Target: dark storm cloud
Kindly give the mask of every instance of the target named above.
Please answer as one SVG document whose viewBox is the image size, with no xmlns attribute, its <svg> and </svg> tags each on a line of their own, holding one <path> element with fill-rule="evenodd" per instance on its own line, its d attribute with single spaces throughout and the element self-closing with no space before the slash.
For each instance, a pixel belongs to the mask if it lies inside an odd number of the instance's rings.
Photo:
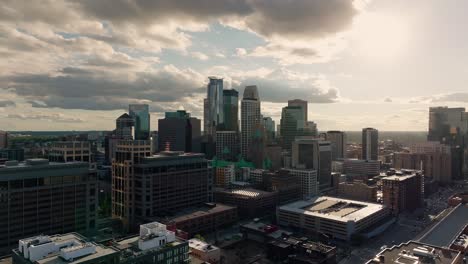
<svg viewBox="0 0 468 264">
<path fill-rule="evenodd" d="M 253 79 L 248 79 L 242 82 L 240 86 L 235 88 L 240 91 L 240 98 L 242 98 L 242 94 L 245 86 L 252 85 L 257 85 L 261 101 L 277 103 L 283 103 L 291 99 L 301 99 L 306 100 L 310 103 L 334 103 L 338 101 L 339 97 L 338 91 L 335 89 L 331 89 L 325 90 L 321 89 L 312 83 L 304 83 L 302 87 L 297 87 L 292 88 L 290 83 L 285 80 L 272 80 L 257 78 L 251 78 Z"/>
<path fill-rule="evenodd" d="M 272 37 L 278 36 L 298 38 L 302 39 L 322 37 L 339 32 L 347 28 L 351 23 L 353 18 L 357 13 L 352 1 L 345 0 L 254 0 L 249 2 L 251 2 L 256 12 L 254 15 L 247 18 L 246 23 L 249 28 L 263 36 Z"/>
<path fill-rule="evenodd" d="M 156 72 L 150 62 L 144 62 L 144 58 L 133 58 L 121 52 L 128 50 L 150 52 L 158 52 L 163 48 L 178 47 L 185 50 L 190 44 L 190 35 L 183 30 L 206 25 L 217 21 L 228 22 L 241 22 L 243 28 L 250 30 L 265 38 L 268 44 L 271 38 L 279 38 L 309 40 L 332 35 L 345 29 L 356 13 L 351 0 L 199 0 L 195 1 L 179 0 L 87 0 L 42 1 L 6 0 L 0 3 L 0 54 L 15 58 L 16 68 L 12 65 L 8 74 L 0 75 L 0 81 L 7 81 L 9 91 L 25 98 L 33 107 L 55 107 L 69 109 L 109 110 L 126 108 L 128 103 L 144 101 L 154 105 L 155 111 L 163 110 L 157 103 L 173 103 L 205 93 L 204 77 L 196 71 L 162 67 Z M 290 80 L 279 81 L 273 78 L 250 79 L 248 84 L 258 84 L 265 101 L 279 102 L 289 98 L 303 98 L 312 102 L 329 103 L 338 100 L 338 92 L 334 89 L 321 89 L 312 82 L 292 86 Z M 288 48 L 288 55 L 309 57 L 319 55 L 315 47 Z M 23 57 L 27 52 L 42 59 L 33 64 Z M 36 72 L 35 65 L 41 65 L 46 70 Z M 151 32 L 152 26 L 159 26 L 157 32 Z M 284 49 L 280 43 L 271 47 Z M 34 65 L 23 72 L 24 65 Z"/>
<path fill-rule="evenodd" d="M 43 74 L 11 76 L 9 86 L 10 90 L 20 96 L 27 98 L 33 107 L 56 107 L 70 109 L 109 110 L 126 108 L 129 103 L 146 102 L 174 102 L 204 92 L 202 85 L 195 79 L 191 79 L 189 74 L 178 72 L 170 68 L 153 73 L 138 73 L 133 81 L 113 75 L 101 75 L 89 70 L 69 67 L 62 70 L 63 75 L 55 76 Z"/>
<path fill-rule="evenodd" d="M 178 19 L 190 20 L 200 22 L 206 22 L 224 16 L 237 15 L 242 16 L 252 13 L 252 7 L 244 0 L 199 0 L 195 1 L 177 0 L 137 0 L 133 1 L 123 0 L 101 0 L 99 1 L 91 0 L 77 1 L 73 1 L 81 7 L 85 14 L 89 15 L 101 20 L 110 21 L 116 23 L 127 22 L 139 24 L 151 24 L 158 20 L 169 20 L 174 21 Z"/>
</svg>

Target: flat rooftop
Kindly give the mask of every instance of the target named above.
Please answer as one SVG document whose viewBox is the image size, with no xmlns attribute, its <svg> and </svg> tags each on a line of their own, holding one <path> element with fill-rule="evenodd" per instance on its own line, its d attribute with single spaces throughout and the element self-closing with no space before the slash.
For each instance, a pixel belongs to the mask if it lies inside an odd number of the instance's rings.
<svg viewBox="0 0 468 264">
<path fill-rule="evenodd" d="M 72 261 L 67 261 L 60 257 L 60 253 L 56 252 L 52 253 L 44 258 L 33 263 L 42 264 L 69 264 L 88 263 L 92 262 L 94 259 L 108 255 L 114 254 L 118 252 L 117 250 L 97 244 L 93 243 L 95 247 L 96 251 L 95 253 L 77 258 Z M 50 236 L 51 242 L 62 242 L 66 241 L 75 240 L 83 243 L 87 242 L 80 235 L 73 233 L 69 233 L 67 234 Z M 22 254 L 18 252 L 19 256 Z"/>
<path fill-rule="evenodd" d="M 247 188 L 231 189 L 215 188 L 215 192 L 231 193 L 240 197 L 247 198 L 260 198 L 275 195 L 275 193 L 271 192 L 267 192 L 265 191 L 252 188 Z"/>
<path fill-rule="evenodd" d="M 212 245 L 204 241 L 202 241 L 198 239 L 190 239 L 189 242 L 189 247 L 201 251 L 208 252 L 212 251 L 219 250 L 219 248 Z"/>
<path fill-rule="evenodd" d="M 282 206 L 279 208 L 280 210 L 320 217 L 342 222 L 355 221 L 359 221 L 368 216 L 383 210 L 386 206 L 379 204 L 332 197 L 324 196 L 316 197 L 309 200 L 305 200 L 299 201 Z"/>
<path fill-rule="evenodd" d="M 388 248 L 379 253 L 374 260 L 370 260 L 367 264 L 380 263 L 379 257 L 384 257 L 385 262 L 382 263 L 390 263 L 413 264 L 421 263 L 442 264 L 452 264 L 458 258 L 461 253 L 457 251 L 425 244 L 419 242 L 409 241 L 409 242 Z M 425 256 L 422 255 L 429 252 L 430 253 Z"/>
<path fill-rule="evenodd" d="M 207 206 L 192 208 L 180 211 L 177 215 L 173 217 L 168 219 L 167 221 L 165 217 L 166 222 L 181 222 L 192 219 L 205 216 L 212 214 L 230 210 L 235 209 L 236 207 L 218 203 L 213 207 Z"/>
<path fill-rule="evenodd" d="M 468 221 L 468 205 L 460 204 L 455 208 L 437 224 L 421 237 L 419 241 L 420 242 L 437 246 L 442 247 L 449 247 L 453 240 L 456 239 L 467 223 Z"/>
</svg>

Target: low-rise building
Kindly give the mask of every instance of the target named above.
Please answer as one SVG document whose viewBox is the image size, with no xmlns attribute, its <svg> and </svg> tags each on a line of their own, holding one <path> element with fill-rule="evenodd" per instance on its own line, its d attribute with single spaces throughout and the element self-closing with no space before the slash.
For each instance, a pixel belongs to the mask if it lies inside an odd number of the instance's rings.
<svg viewBox="0 0 468 264">
<path fill-rule="evenodd" d="M 278 192 L 268 192 L 256 189 L 251 188 L 239 189 L 226 189 L 216 188 L 213 193 L 215 202 L 219 202 L 225 204 L 237 206 L 239 215 L 241 217 L 252 217 L 263 216 L 266 214 L 273 213 L 278 202 Z"/>
<path fill-rule="evenodd" d="M 339 197 L 341 197 L 354 200 L 370 202 L 377 202 L 377 191 L 378 187 L 375 185 L 369 185 L 361 181 L 354 181 L 352 182 L 343 182 L 339 183 L 337 193 Z"/>
<path fill-rule="evenodd" d="M 68 233 L 68 234 L 48 236 L 42 235 L 19 240 L 18 248 L 12 251 L 12 259 L 14 264 L 31 264 L 35 263 L 40 264 L 91 264 L 95 263 L 110 264 L 119 264 L 119 251 L 116 249 L 87 241 L 84 237 L 76 233 Z"/>
<path fill-rule="evenodd" d="M 415 263 L 413 264 L 421 263 L 444 264 L 463 264 L 463 255 L 458 251 L 443 247 L 439 247 L 413 241 L 409 241 L 409 242 L 387 248 L 377 254 L 375 258 L 367 262 L 367 264 L 404 263 Z"/>
<path fill-rule="evenodd" d="M 143 263 L 164 264 L 168 263 L 177 264 L 186 264 L 189 260 L 189 249 L 188 242 L 177 238 L 174 231 L 168 230 L 166 225 L 156 222 L 140 225 L 139 235 L 134 236 L 123 239 L 114 243 L 113 247 L 119 250 L 120 254 L 119 264 L 136 264 Z"/>
<path fill-rule="evenodd" d="M 310 264 L 332 264 L 336 263 L 336 255 L 337 251 L 336 247 L 330 246 L 317 242 L 310 241 L 306 238 L 298 238 L 290 236 L 291 237 L 282 237 L 268 243 L 267 248 L 267 254 L 269 258 L 275 261 L 280 261 L 282 262 L 287 261 L 287 263 Z"/>
<path fill-rule="evenodd" d="M 204 241 L 202 241 L 198 239 L 190 239 L 189 242 L 190 254 L 191 258 L 196 258 L 200 260 L 204 261 L 208 263 L 216 264 L 220 262 L 221 254 L 220 248 L 219 248 Z"/>
<path fill-rule="evenodd" d="M 350 240 L 353 234 L 366 232 L 370 227 L 386 220 L 389 216 L 389 211 L 386 206 L 378 204 L 338 198 L 325 196 L 321 196 L 309 200 L 305 200 L 296 202 L 282 206 L 277 209 L 277 220 L 278 224 L 302 229 L 307 232 L 325 234 L 334 238 L 345 240 Z"/>
<path fill-rule="evenodd" d="M 369 178 L 380 174 L 380 162 L 377 160 L 369 160 L 349 159 L 345 159 L 343 163 L 343 170 L 346 174 L 351 176 L 358 177 Z"/>
<path fill-rule="evenodd" d="M 18 248 L 12 251 L 12 256 L 13 264 L 125 264 L 138 264 L 142 263 L 163 264 L 171 263 L 174 264 L 186 264 L 189 260 L 189 249 L 188 242 L 177 238 L 174 232 L 167 229 L 166 225 L 156 222 L 140 225 L 139 234 L 116 241 L 109 242 L 108 246 L 89 241 L 85 238 L 78 234 L 72 233 L 49 236 L 38 236 L 19 240 Z"/>
<path fill-rule="evenodd" d="M 190 208 L 183 210 L 173 217 L 165 218 L 161 220 L 173 229 L 183 230 L 189 237 L 199 234 L 203 234 L 213 232 L 224 226 L 235 223 L 238 219 L 238 215 L 236 207 L 218 203 L 219 204 L 209 203 L 202 207 Z"/>
</svg>

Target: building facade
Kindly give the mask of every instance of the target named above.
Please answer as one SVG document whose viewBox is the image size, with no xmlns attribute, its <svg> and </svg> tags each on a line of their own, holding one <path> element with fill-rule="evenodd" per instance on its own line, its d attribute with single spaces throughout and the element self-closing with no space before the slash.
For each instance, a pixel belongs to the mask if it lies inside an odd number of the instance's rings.
<svg viewBox="0 0 468 264">
<path fill-rule="evenodd" d="M 292 100 L 288 100 L 288 106 L 295 107 L 300 107 L 303 113 L 302 115 L 303 117 L 304 123 L 307 123 L 308 119 L 308 102 L 304 100 L 299 99 L 296 99 Z"/>
<path fill-rule="evenodd" d="M 343 198 L 361 201 L 370 202 L 377 202 L 377 193 L 378 187 L 375 185 L 369 185 L 362 181 L 354 181 L 352 182 L 342 182 L 338 184 L 338 188 L 337 193 L 338 196 Z"/>
<path fill-rule="evenodd" d="M 150 121 L 149 106 L 146 104 L 132 104 L 130 105 L 129 106 L 129 113 L 130 117 L 134 119 L 134 137 L 132 137 L 136 140 L 149 140 L 150 134 Z"/>
<path fill-rule="evenodd" d="M 293 176 L 297 177 L 299 181 L 299 185 L 301 186 L 301 199 L 308 199 L 318 195 L 319 194 L 319 190 L 318 175 L 316 170 L 310 169 L 287 169 L 288 172 Z"/>
<path fill-rule="evenodd" d="M 378 160 L 379 151 L 379 147 L 378 130 L 377 130 L 373 128 L 366 128 L 362 129 L 362 159 L 365 160 Z"/>
<path fill-rule="evenodd" d="M 52 162 L 71 162 L 76 161 L 87 162 L 91 162 L 91 150 L 89 141 L 56 141 L 58 142 L 53 142 L 50 148 L 49 153 L 49 160 Z"/>
<path fill-rule="evenodd" d="M 246 159 L 250 159 L 249 154 L 250 150 L 250 146 L 252 142 L 256 130 L 261 124 L 261 104 L 258 92 L 257 86 L 247 86 L 244 91 L 243 98 L 241 102 L 241 153 L 242 157 Z"/>
<path fill-rule="evenodd" d="M 8 162 L 0 168 L 0 224 L 0 252 L 4 254 L 17 244 L 18 240 L 27 237 L 42 234 L 51 234 L 73 232 L 79 232 L 83 234 L 90 234 L 95 231 L 97 214 L 98 198 L 98 183 L 96 171 L 89 169 L 89 164 L 84 162 L 52 163 L 45 159 L 29 159 L 24 163 Z"/>
<path fill-rule="evenodd" d="M 424 177 L 421 172 L 410 171 L 406 171 L 403 173 L 383 178 L 382 181 L 382 186 L 383 204 L 387 206 L 391 211 L 393 215 L 397 215 L 405 211 L 411 212 L 424 206 Z"/>
<path fill-rule="evenodd" d="M 199 119 L 191 117 L 190 114 L 183 110 L 179 110 L 175 112 L 166 112 L 164 119 L 158 119 L 158 150 L 164 150 L 191 152 L 199 153 L 201 150 L 201 122 Z"/>
<path fill-rule="evenodd" d="M 237 161 L 239 157 L 240 153 L 240 146 L 239 133 L 236 131 L 216 131 L 216 155 L 217 159 L 231 161 Z"/>
<path fill-rule="evenodd" d="M 327 131 L 325 140 L 330 141 L 331 145 L 332 153 L 332 161 L 341 160 L 345 158 L 346 158 L 346 136 L 345 132 L 339 131 Z"/>
<path fill-rule="evenodd" d="M 221 128 L 226 131 L 234 131 L 239 132 L 239 92 L 233 89 L 229 90 L 223 90 L 223 105 L 224 103 L 223 109 L 224 119 L 223 124 Z"/>
<path fill-rule="evenodd" d="M 169 215 L 184 209 L 211 201 L 211 197 L 213 180 L 211 171 L 203 154 L 176 152 L 160 152 L 159 155 L 148 156 L 149 146 L 143 144 L 138 150 L 133 147 L 129 150 L 123 146 L 120 156 L 117 151 L 117 158 L 113 165 L 113 208 L 112 215 L 123 220 L 125 229 L 133 229 L 145 219 Z"/>
<path fill-rule="evenodd" d="M 331 147 L 330 142 L 308 137 L 297 137 L 293 143 L 292 152 L 292 168 L 299 169 L 311 169 L 317 171 L 319 186 L 319 190 L 321 191 L 332 187 L 331 172 Z"/>
<path fill-rule="evenodd" d="M 207 86 L 207 96 L 204 109 L 205 110 L 204 117 L 205 117 L 204 124 L 204 130 L 205 134 L 210 135 L 214 137 L 216 130 L 219 126 L 223 124 L 224 120 L 224 109 L 223 104 L 224 100 L 223 95 L 223 79 L 218 78 L 214 77 L 209 77 L 209 82 Z"/>
<path fill-rule="evenodd" d="M 282 109 L 281 120 L 280 119 L 281 131 L 281 136 L 283 148 L 287 150 L 291 150 L 292 144 L 297 136 L 303 136 L 305 131 L 304 112 L 303 108 L 299 106 L 287 106 Z"/>
</svg>

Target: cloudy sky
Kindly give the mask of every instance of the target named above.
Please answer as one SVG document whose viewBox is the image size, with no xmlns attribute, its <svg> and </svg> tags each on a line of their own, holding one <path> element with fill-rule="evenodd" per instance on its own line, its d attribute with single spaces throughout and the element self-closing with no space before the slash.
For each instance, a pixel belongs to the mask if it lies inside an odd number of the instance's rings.
<svg viewBox="0 0 468 264">
<path fill-rule="evenodd" d="M 468 1 L 456 0 L 395 0 L 389 1 L 347 0 L 136 0 L 1 0 L 0 5 L 0 130 L 110 130 L 114 128 L 114 120 L 132 103 L 149 103 L 152 114 L 152 127 L 157 129 L 157 120 L 166 111 L 185 109 L 202 119 L 202 106 L 208 76 L 222 76 L 226 86 L 241 90 L 246 85 L 256 84 L 259 88 L 263 114 L 278 120 L 282 108 L 288 99 L 301 98 L 309 101 L 309 118 L 317 122 L 320 129 L 358 130 L 363 127 L 372 126 L 382 130 L 427 130 L 428 107 L 439 105 L 468 107 L 468 37 L 466 33 Z"/>
</svg>

